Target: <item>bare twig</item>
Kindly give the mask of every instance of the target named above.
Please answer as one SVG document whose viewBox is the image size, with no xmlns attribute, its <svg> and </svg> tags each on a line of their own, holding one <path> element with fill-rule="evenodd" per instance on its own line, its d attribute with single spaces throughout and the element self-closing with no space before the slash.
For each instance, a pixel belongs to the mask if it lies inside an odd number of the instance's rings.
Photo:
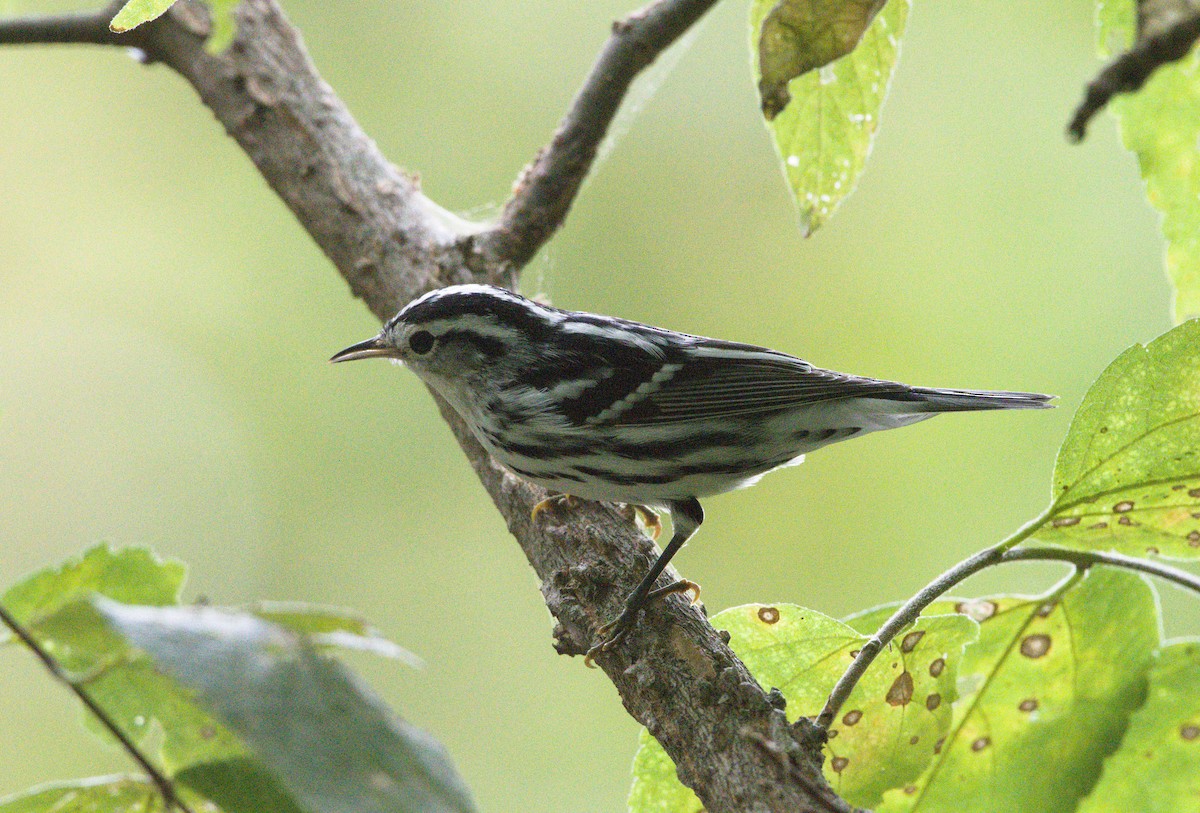
<svg viewBox="0 0 1200 813">
<path fill-rule="evenodd" d="M 598 148 L 633 79 L 704 14 L 717 0 L 657 0 L 614 24 L 609 39 L 549 145 L 539 153 L 523 173 L 496 226 L 476 237 L 476 247 L 491 265 L 522 268 L 561 226 L 594 160 Z"/>
<path fill-rule="evenodd" d="M 56 15 L 40 15 L 0 20 L 0 44 L 88 44 L 111 45 L 133 44 L 130 35 L 118 35 L 109 30 L 108 25 L 120 4 L 116 3 L 105 8 L 90 12 Z"/>
<path fill-rule="evenodd" d="M 274 0 L 245 0 L 238 6 L 238 38 L 225 54 L 210 54 L 203 48 L 209 22 L 202 5 L 183 0 L 162 17 L 131 32 L 149 59 L 177 71 L 193 88 L 375 315 L 386 319 L 407 301 L 432 287 L 475 280 L 509 280 L 563 220 L 604 131 L 631 79 L 716 0 L 660 0 L 619 24 L 553 142 L 525 174 L 497 228 L 489 233 L 456 218 L 422 195 L 416 180 L 390 165 L 317 73 L 296 33 Z M 708 811 L 802 811 L 824 803 L 849 810 L 836 796 L 819 801 L 810 788 L 824 788 L 818 738 L 797 739 L 778 698 L 766 694 L 703 616 L 681 598 L 669 598 L 648 610 L 644 622 L 618 647 L 597 659 L 632 716 L 650 730 L 676 764 L 680 778 L 696 791 Z M 558 650 L 573 654 L 585 651 L 600 623 L 620 612 L 622 602 L 655 554 L 653 544 L 611 506 L 586 503 L 534 524 L 529 511 L 546 494 L 497 467 L 454 411 L 439 399 L 442 414 L 541 581 L 546 604 L 557 620 Z M 785 770 L 745 732 L 757 732 L 797 758 L 792 770 Z M 94 42 L 95 33 L 78 32 L 79 42 Z M 0 43 L 6 42 L 6 25 L 0 20 Z"/>
<path fill-rule="evenodd" d="M 1113 553 L 1095 552 L 1055 548 L 1019 548 L 1014 546 L 1030 536 L 1047 519 L 1044 514 L 1023 527 L 1007 539 L 970 557 L 946 571 L 898 609 L 863 646 L 852 663 L 838 680 L 816 722 L 818 728 L 827 729 L 833 722 L 842 706 L 877 655 L 902 631 L 917 620 L 927 607 L 967 578 L 989 567 L 1018 561 L 1058 561 L 1072 564 L 1081 569 L 1102 565 L 1137 571 L 1163 579 L 1200 594 L 1200 576 L 1156 562 Z"/>
<path fill-rule="evenodd" d="M 1097 565 L 1116 567 L 1143 573 L 1159 578 L 1200 594 L 1200 577 L 1189 572 L 1153 561 L 1113 553 L 1097 552 L 1052 548 L 1017 548 L 1004 553 L 1003 563 L 1022 561 L 1059 561 L 1073 564 L 1082 569 Z"/>
<path fill-rule="evenodd" d="M 1168 25 L 1152 26 L 1147 32 L 1145 20 L 1139 28 L 1143 30 L 1133 47 L 1116 58 L 1088 85 L 1084 100 L 1077 109 L 1068 128 L 1068 135 L 1075 143 L 1083 140 L 1089 122 L 1115 95 L 1139 90 L 1156 69 L 1165 64 L 1178 60 L 1187 55 L 1200 35 L 1200 11 L 1175 18 Z"/>
<path fill-rule="evenodd" d="M 148 759 L 107 713 L 98 705 L 33 636 L 4 606 L 0 603 L 0 622 L 10 629 L 35 655 L 53 677 L 65 686 L 76 696 L 107 731 L 114 736 L 122 747 L 147 775 L 162 797 L 168 809 L 177 808 L 185 813 L 193 813 L 189 806 L 179 799 L 170 780 L 157 768 Z"/>
</svg>

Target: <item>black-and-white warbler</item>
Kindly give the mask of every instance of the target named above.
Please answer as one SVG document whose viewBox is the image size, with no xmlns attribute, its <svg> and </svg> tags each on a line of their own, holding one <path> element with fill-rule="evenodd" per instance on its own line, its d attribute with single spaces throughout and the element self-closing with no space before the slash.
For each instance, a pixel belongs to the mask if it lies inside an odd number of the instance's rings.
<svg viewBox="0 0 1200 813">
<path fill-rule="evenodd" d="M 1051 395 L 925 388 L 828 371 L 791 356 L 765 348 L 683 334 L 616 318 L 555 309 L 496 287 L 463 284 L 434 291 L 408 304 L 373 338 L 340 351 L 330 361 L 383 357 L 401 361 L 450 403 L 493 457 L 514 474 L 552 491 L 588 499 L 619 502 L 670 511 L 674 535 L 615 621 L 602 628 L 592 654 L 609 649 L 630 629 L 647 600 L 695 586 L 683 580 L 654 590 L 659 574 L 704 520 L 699 498 L 750 485 L 770 470 L 801 462 L 805 453 L 826 445 L 874 431 L 908 425 L 944 412 L 1047 407 Z"/>
</svg>

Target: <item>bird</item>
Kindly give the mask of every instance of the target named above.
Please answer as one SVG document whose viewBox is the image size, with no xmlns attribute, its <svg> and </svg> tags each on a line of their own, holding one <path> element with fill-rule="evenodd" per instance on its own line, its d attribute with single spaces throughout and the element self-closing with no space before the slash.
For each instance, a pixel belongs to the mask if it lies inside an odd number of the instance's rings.
<svg viewBox="0 0 1200 813">
<path fill-rule="evenodd" d="M 672 518 L 672 537 L 614 619 L 599 628 L 587 662 L 616 646 L 635 625 L 644 605 L 670 593 L 699 591 L 695 584 L 683 579 L 655 588 L 661 572 L 704 522 L 700 499 L 754 484 L 769 471 L 798 464 L 812 450 L 876 431 L 904 426 L 947 412 L 1050 408 L 1052 396 L 1037 393 L 928 388 L 831 371 L 769 348 L 687 334 L 614 317 L 559 309 L 492 285 L 462 284 L 433 290 L 407 304 L 373 337 L 339 351 L 330 362 L 386 357 L 407 367 L 450 404 L 489 454 L 508 471 L 557 495 L 637 506 L 644 516 L 660 510 Z M 534 507 L 535 518 L 554 496 Z"/>
</svg>

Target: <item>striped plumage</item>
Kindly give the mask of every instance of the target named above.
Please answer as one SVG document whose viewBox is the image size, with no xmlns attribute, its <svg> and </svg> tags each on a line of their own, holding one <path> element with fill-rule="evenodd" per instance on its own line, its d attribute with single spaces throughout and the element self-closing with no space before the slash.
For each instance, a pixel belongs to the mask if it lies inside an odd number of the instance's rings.
<svg viewBox="0 0 1200 813">
<path fill-rule="evenodd" d="M 1029 393 L 931 389 L 831 372 L 770 349 L 694 336 L 609 317 L 559 310 L 492 286 L 464 285 L 436 290 L 410 303 L 374 338 L 340 352 L 333 361 L 380 356 L 402 360 L 452 405 L 495 459 L 516 474 L 547 489 L 589 499 L 616 501 L 670 510 L 676 528 L 673 540 L 603 643 L 610 645 L 624 633 L 666 562 L 703 520 L 698 498 L 749 485 L 770 470 L 799 462 L 808 451 L 869 432 L 907 425 L 943 412 L 1047 407 L 1049 396 Z"/>
</svg>

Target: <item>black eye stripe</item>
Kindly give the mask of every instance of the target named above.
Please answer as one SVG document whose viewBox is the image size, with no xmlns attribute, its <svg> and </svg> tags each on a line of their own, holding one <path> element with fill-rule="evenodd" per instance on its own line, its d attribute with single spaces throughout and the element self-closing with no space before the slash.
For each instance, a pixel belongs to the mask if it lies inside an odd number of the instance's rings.
<svg viewBox="0 0 1200 813">
<path fill-rule="evenodd" d="M 439 337 L 442 342 L 459 340 L 469 342 L 482 354 L 493 359 L 503 356 L 506 352 L 506 345 L 501 339 L 491 336 L 486 336 L 471 330 L 464 329 L 456 330 L 452 329 L 445 332 Z"/>
</svg>

